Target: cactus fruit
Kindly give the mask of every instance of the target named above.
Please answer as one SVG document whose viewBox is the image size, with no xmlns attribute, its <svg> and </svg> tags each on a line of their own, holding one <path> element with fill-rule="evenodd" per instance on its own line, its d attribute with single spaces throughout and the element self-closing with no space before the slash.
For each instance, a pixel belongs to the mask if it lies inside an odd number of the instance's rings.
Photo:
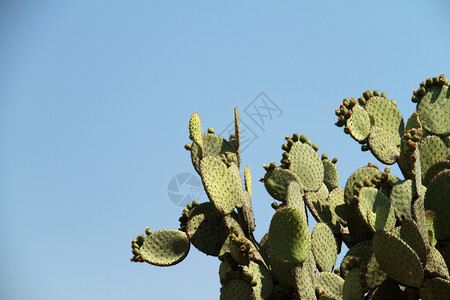
<svg viewBox="0 0 450 300">
<path fill-rule="evenodd" d="M 319 146 L 302 134 L 295 133 L 285 138 L 280 166 L 273 163 L 264 166 L 265 174 L 261 180 L 270 196 L 277 200 L 271 206 L 276 210 L 270 223 L 269 232 L 258 242 L 253 235 L 255 224 L 251 200 L 253 187 L 250 169 L 246 165 L 241 178 L 240 167 L 241 163 L 239 117 L 236 107 L 234 111 L 235 130 L 228 140 L 214 133 L 212 127 L 202 134 L 200 115 L 193 113 L 189 122 L 189 137 L 193 143 L 184 145 L 191 155 L 192 164 L 202 180 L 210 202 L 199 203 L 196 199 L 182 210 L 179 230 L 161 230 L 153 233 L 147 226 L 145 233 L 132 240 L 132 262 L 145 262 L 159 266 L 169 266 L 181 262 L 188 254 L 191 244 L 202 252 L 219 258 L 220 299 L 424 299 L 450 299 L 450 277 L 449 273 L 450 249 L 450 98 L 449 81 L 442 75 L 423 81 L 411 97 L 417 108 L 407 120 L 406 127 L 395 100 L 388 100 L 386 93 L 375 90 L 366 90 L 360 98 L 345 98 L 335 111 L 338 121 L 334 124 L 341 128 L 384 164 L 398 164 L 404 179 L 391 174 L 389 167 L 382 171 L 372 163 L 358 169 L 347 180 L 344 188 L 340 188 L 336 157 L 330 161 L 327 154 L 318 155 Z M 343 242 L 349 248 L 338 269 L 334 268 Z M 317 223 L 310 234 L 309 227 L 308 210 Z"/>
</svg>

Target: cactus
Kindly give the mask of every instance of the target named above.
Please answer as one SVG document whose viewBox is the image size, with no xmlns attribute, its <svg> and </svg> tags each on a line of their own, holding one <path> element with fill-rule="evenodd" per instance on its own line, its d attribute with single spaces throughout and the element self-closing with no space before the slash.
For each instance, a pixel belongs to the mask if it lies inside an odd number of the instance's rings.
<svg viewBox="0 0 450 300">
<path fill-rule="evenodd" d="M 276 200 L 272 205 L 275 210 L 268 233 L 259 241 L 254 238 L 255 221 L 251 204 L 252 190 L 252 177 L 249 167 L 245 166 L 241 178 L 240 167 L 241 161 L 239 119 L 237 108 L 234 109 L 235 131 L 228 139 L 215 134 L 212 128 L 203 134 L 199 114 L 192 113 L 189 124 L 189 137 L 193 142 L 184 147 L 190 152 L 193 165 L 202 180 L 209 202 L 199 203 L 196 199 L 182 211 L 179 230 L 161 230 L 153 233 L 147 226 L 145 233 L 132 240 L 133 262 L 145 262 L 158 266 L 170 266 L 181 262 L 188 254 L 191 245 L 207 255 L 217 256 L 221 263 L 219 270 L 220 299 L 450 299 L 449 253 L 450 245 L 450 98 L 449 81 L 442 75 L 427 79 L 413 92 L 412 101 L 418 105 L 405 124 L 394 100 L 389 100 L 385 92 L 366 90 L 360 98 L 345 98 L 335 111 L 338 118 L 336 124 L 360 144 L 363 151 L 369 150 L 379 162 L 390 165 L 397 163 L 403 175 L 403 179 L 391 174 L 388 167 L 383 171 L 370 162 L 352 173 L 344 188 L 338 187 L 339 176 L 335 158 L 329 161 L 327 154 L 317 154 L 319 147 L 305 136 L 297 133 L 286 137 L 280 166 L 272 163 L 263 166 L 266 172 L 262 181 L 269 195 Z M 335 268 L 337 255 L 342 249 L 342 242 L 349 248 L 339 267 Z M 308 222 L 308 210 L 317 223 L 310 233 Z"/>
</svg>

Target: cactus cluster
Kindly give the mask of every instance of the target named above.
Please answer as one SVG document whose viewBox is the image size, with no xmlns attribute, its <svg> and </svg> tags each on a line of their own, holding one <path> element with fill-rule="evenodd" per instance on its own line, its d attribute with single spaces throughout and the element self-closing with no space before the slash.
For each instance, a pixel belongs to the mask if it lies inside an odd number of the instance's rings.
<svg viewBox="0 0 450 300">
<path fill-rule="evenodd" d="M 405 124 L 394 100 L 388 100 L 386 92 L 367 91 L 359 98 L 344 99 L 335 113 L 338 118 L 335 126 L 344 127 L 344 131 L 361 144 L 364 151 L 370 150 L 379 161 L 388 165 L 397 163 L 403 175 L 403 179 L 391 174 L 388 166 L 382 172 L 378 166 L 371 163 L 356 170 L 348 179 L 344 188 L 338 187 L 337 158 L 329 160 L 327 154 L 318 155 L 318 147 L 303 134 L 296 133 L 286 137 L 280 165 L 272 163 L 263 166 L 266 172 L 261 180 L 267 191 L 276 201 L 271 204 L 275 210 L 268 233 L 259 241 L 254 238 L 255 222 L 251 204 L 252 184 L 250 169 L 245 166 L 242 179 L 240 171 L 241 156 L 240 152 L 239 117 L 235 108 L 235 133 L 226 139 L 215 134 L 212 128 L 203 134 L 199 114 L 192 113 L 189 124 L 189 136 L 193 143 L 184 146 L 190 152 L 193 165 L 202 180 L 209 202 L 199 203 L 196 199 L 183 210 L 179 230 L 162 230 L 152 233 L 147 226 L 146 236 L 140 235 L 132 241 L 132 261 L 149 263 L 158 266 L 168 266 L 180 263 L 187 255 L 191 244 L 199 250 L 220 260 L 219 277 L 221 286 L 219 299 L 450 299 L 449 253 L 450 245 L 450 98 L 449 81 L 442 75 L 422 82 L 417 90 L 413 91 L 412 100 L 418 107 Z M 337 254 L 341 252 L 343 242 L 349 249 L 340 265 L 336 267 Z M 317 223 L 311 233 L 308 224 L 308 210 Z"/>
</svg>

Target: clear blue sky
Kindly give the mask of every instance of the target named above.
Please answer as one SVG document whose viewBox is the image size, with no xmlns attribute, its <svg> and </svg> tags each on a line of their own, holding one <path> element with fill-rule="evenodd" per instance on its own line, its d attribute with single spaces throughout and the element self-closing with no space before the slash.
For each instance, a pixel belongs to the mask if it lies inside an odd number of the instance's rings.
<svg viewBox="0 0 450 300">
<path fill-rule="evenodd" d="M 358 97 L 369 88 L 387 92 L 390 99 L 396 99 L 405 120 L 415 108 L 409 98 L 422 80 L 443 72 L 450 76 L 450 5 L 448 1 L 287 1 L 276 5 L 267 1 L 229 1 L 214 4 L 210 1 L 90 1 L 1 1 L 0 11 L 0 225 L 2 236 L 0 251 L 0 298 L 5 300 L 152 299 L 219 299 L 218 260 L 204 255 L 192 247 L 188 258 L 176 267 L 164 268 L 130 262 L 130 241 L 148 226 L 155 230 L 177 227 L 182 208 L 170 201 L 167 190 L 171 179 L 182 172 L 194 173 L 189 156 L 183 147 L 188 140 L 187 126 L 190 113 L 199 112 L 205 128 L 214 127 L 218 133 L 232 121 L 234 105 L 239 107 L 243 120 L 257 138 L 243 152 L 243 164 L 250 165 L 254 180 L 253 201 L 259 239 L 267 230 L 272 213 L 271 199 L 258 179 L 264 175 L 263 164 L 281 160 L 283 137 L 296 132 L 304 133 L 326 153 L 339 158 L 340 186 L 344 186 L 347 178 L 357 167 L 376 161 L 370 153 L 361 153 L 358 144 L 335 126 L 334 110 L 344 97 Z M 262 91 L 282 110 L 261 128 L 243 112 Z"/>
</svg>

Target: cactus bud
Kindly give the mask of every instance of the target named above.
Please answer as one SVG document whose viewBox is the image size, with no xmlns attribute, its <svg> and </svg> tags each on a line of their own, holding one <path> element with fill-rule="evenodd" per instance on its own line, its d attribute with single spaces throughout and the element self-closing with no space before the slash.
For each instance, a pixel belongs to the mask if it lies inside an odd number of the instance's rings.
<svg viewBox="0 0 450 300">
<path fill-rule="evenodd" d="M 371 90 L 368 90 L 364 92 L 363 95 L 364 99 L 368 100 L 369 99 L 373 96 L 373 94 Z"/>
</svg>

